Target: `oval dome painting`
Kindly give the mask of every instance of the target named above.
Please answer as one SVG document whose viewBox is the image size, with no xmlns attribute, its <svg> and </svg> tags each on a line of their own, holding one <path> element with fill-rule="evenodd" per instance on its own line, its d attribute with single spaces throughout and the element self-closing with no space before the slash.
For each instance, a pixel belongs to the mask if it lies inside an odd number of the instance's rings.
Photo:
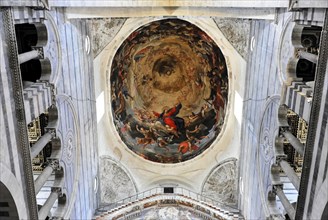
<svg viewBox="0 0 328 220">
<path fill-rule="evenodd" d="M 179 163 L 195 157 L 205 151 L 219 134 L 223 125 L 228 101 L 228 77 L 226 63 L 222 52 L 212 39 L 203 31 L 195 25 L 181 19 L 167 19 L 152 22 L 141 27 L 128 36 L 118 49 L 113 59 L 110 75 L 111 101 L 113 120 L 121 138 L 129 149 L 140 156 L 148 160 L 161 163 Z"/>
</svg>

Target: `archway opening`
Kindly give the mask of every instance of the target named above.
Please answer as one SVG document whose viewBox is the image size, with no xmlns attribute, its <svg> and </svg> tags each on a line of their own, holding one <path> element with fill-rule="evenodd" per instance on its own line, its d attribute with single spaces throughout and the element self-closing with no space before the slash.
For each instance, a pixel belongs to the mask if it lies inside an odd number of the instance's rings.
<svg viewBox="0 0 328 220">
<path fill-rule="evenodd" d="M 1 182 L 0 183 L 0 219 L 7 220 L 15 219 L 19 219 L 19 217 L 16 205 L 14 200 L 10 192 L 6 186 Z"/>
</svg>

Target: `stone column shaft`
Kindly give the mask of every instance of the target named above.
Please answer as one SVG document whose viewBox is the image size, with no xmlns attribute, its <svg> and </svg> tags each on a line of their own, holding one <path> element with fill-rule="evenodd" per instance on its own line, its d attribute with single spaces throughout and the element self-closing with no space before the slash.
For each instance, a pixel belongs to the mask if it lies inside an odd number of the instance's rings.
<svg viewBox="0 0 328 220">
<path fill-rule="evenodd" d="M 35 193 L 38 194 L 38 193 L 47 180 L 49 178 L 53 171 L 54 170 L 52 166 L 47 166 L 37 178 L 35 181 Z"/>
<path fill-rule="evenodd" d="M 19 53 L 18 61 L 19 59 L 19 64 L 21 64 L 33 59 L 38 58 L 39 54 L 40 53 L 36 50 L 31 50 L 31 51 L 20 54 Z"/>
<path fill-rule="evenodd" d="M 295 217 L 295 210 L 294 208 L 289 201 L 283 191 L 280 187 L 279 187 L 276 188 L 276 193 L 280 200 L 283 206 L 290 218 L 290 219 L 294 219 Z"/>
<path fill-rule="evenodd" d="M 48 215 L 48 214 L 56 201 L 57 200 L 59 195 L 57 191 L 53 191 L 48 198 L 42 207 L 39 211 L 38 216 L 39 214 L 39 220 L 44 220 Z"/>
<path fill-rule="evenodd" d="M 295 149 L 295 150 L 303 156 L 304 154 L 304 146 L 290 131 L 287 131 L 283 132 L 283 134 L 284 136 Z"/>
<path fill-rule="evenodd" d="M 31 159 L 35 158 L 39 153 L 45 146 L 53 137 L 53 133 L 49 132 L 45 134 L 31 147 Z"/>
<path fill-rule="evenodd" d="M 280 164 L 281 167 L 287 176 L 290 180 L 292 184 L 293 184 L 297 191 L 299 191 L 300 180 L 293 168 L 289 165 L 289 163 L 284 160 L 281 160 L 279 164 Z"/>
<path fill-rule="evenodd" d="M 301 59 L 302 58 L 310 61 L 314 63 L 317 63 L 318 59 L 318 56 L 314 54 L 306 52 L 307 51 L 299 51 L 299 55 Z"/>
</svg>

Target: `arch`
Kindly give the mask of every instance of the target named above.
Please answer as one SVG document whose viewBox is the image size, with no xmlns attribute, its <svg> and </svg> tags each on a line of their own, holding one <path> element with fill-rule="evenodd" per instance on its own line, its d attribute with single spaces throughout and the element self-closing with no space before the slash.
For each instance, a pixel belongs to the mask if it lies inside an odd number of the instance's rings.
<svg viewBox="0 0 328 220">
<path fill-rule="evenodd" d="M 43 57 L 43 49 L 42 47 L 46 45 L 48 40 L 48 36 L 47 29 L 45 24 L 39 23 L 35 23 L 31 24 L 27 23 L 21 24 L 15 24 L 16 37 L 18 49 L 18 53 L 20 54 L 32 51 L 33 50 L 37 50 L 39 53 L 39 57 Z M 23 63 L 20 65 L 21 69 L 21 75 L 23 81 L 28 81 L 35 82 L 38 80 L 44 80 L 49 81 L 51 72 L 51 68 L 50 61 L 46 59 L 33 59 Z"/>
<path fill-rule="evenodd" d="M 41 78 L 42 72 L 42 65 L 40 60 L 38 59 L 33 59 L 31 60 L 30 60 L 21 64 L 20 66 L 21 72 L 22 81 L 26 81 L 35 82 Z"/>
<path fill-rule="evenodd" d="M 315 74 L 316 64 L 309 61 L 305 59 L 293 57 L 291 57 L 288 62 L 287 69 L 287 77 L 290 79 L 296 79 L 298 78 L 303 80 L 304 81 L 313 81 L 315 76 Z"/>
<path fill-rule="evenodd" d="M 287 65 L 286 74 L 288 79 L 291 80 L 298 78 L 297 77 L 296 72 L 297 66 L 299 59 L 299 58 L 294 57 L 290 57 L 290 58 Z"/>
<path fill-rule="evenodd" d="M 6 166 L 6 165 L 0 162 L 0 192 L 1 196 L 0 199 L 0 203 L 5 202 L 3 203 L 8 203 L 8 209 L 14 213 L 18 213 L 13 215 L 13 219 L 29 219 L 27 209 L 28 211 L 25 201 L 24 197 L 24 193 L 21 185 L 17 180 L 16 178 Z M 6 204 L 2 204 L 2 206 L 6 206 Z"/>
<path fill-rule="evenodd" d="M 322 30 L 322 27 L 315 26 L 295 25 L 295 26 L 292 33 L 292 42 L 294 47 L 297 48 L 302 48 L 317 47 L 319 46 L 320 38 L 320 34 Z"/>
<path fill-rule="evenodd" d="M 11 193 L 5 185 L 1 182 L 0 183 L 0 195 L 1 193 L 0 202 L 0 210 L 1 208 L 0 214 L 0 218 L 3 217 L 10 219 L 18 219 L 19 217 L 16 205 Z"/>
<path fill-rule="evenodd" d="M 15 25 L 16 41 L 17 39 L 18 52 L 19 54 L 33 50 L 32 49 L 32 47 L 36 46 L 38 42 L 38 38 L 37 29 L 35 25 L 34 24 L 24 23 L 22 24 L 17 24 Z"/>
<path fill-rule="evenodd" d="M 316 65 L 316 64 L 308 60 L 304 59 L 299 59 L 297 63 L 296 70 L 296 77 L 298 78 L 302 78 L 304 82 L 305 81 L 313 81 L 315 77 Z"/>
<path fill-rule="evenodd" d="M 50 61 L 52 65 L 52 72 L 50 80 L 50 82 L 56 85 L 60 75 L 62 66 L 62 52 L 60 36 L 56 23 L 55 19 L 52 16 L 50 12 L 46 11 L 45 12 L 45 18 L 44 23 L 47 28 L 48 34 L 48 40 L 47 44 L 44 48 L 44 56 L 48 58 L 49 58 Z"/>
<path fill-rule="evenodd" d="M 46 25 L 42 23 L 34 23 L 35 29 L 36 27 L 37 37 L 37 42 L 36 46 L 43 47 L 47 44 L 48 40 L 48 34 Z"/>
<path fill-rule="evenodd" d="M 288 61 L 294 54 L 294 47 L 291 41 L 292 37 L 292 32 L 295 25 L 295 24 L 296 23 L 292 22 L 292 17 L 290 14 L 287 19 L 285 25 L 284 25 L 282 33 L 280 37 L 278 51 L 278 63 L 279 79 L 281 83 L 283 83 L 287 81 L 287 76 L 286 72 L 288 63 Z"/>
<path fill-rule="evenodd" d="M 263 210 L 264 216 L 269 216 L 271 211 L 269 207 L 268 195 L 271 183 L 270 174 L 271 164 L 273 163 L 274 153 L 273 146 L 275 138 L 277 134 L 277 125 L 279 114 L 281 114 L 278 109 L 280 99 L 280 95 L 276 94 L 270 97 L 266 102 L 263 107 L 261 112 L 260 124 L 257 137 L 256 160 L 256 168 L 258 177 L 259 193 Z M 270 117 L 270 120 L 266 120 L 268 115 L 269 114 L 276 114 L 276 116 Z M 268 110 L 272 110 L 276 108 L 276 110 L 271 112 Z M 267 179 L 267 182 L 262 181 Z"/>
<path fill-rule="evenodd" d="M 79 126 L 77 113 L 73 103 L 70 98 L 70 97 L 65 94 L 58 94 L 56 98 L 57 98 L 56 102 L 58 103 L 60 102 L 63 106 L 63 103 L 66 103 L 71 112 L 71 113 L 73 117 L 73 124 L 75 128 L 76 144 L 75 156 L 74 167 L 75 172 L 72 181 L 73 185 L 71 194 L 69 196 L 67 207 L 64 214 L 64 219 L 69 218 L 75 203 L 78 191 L 78 187 L 80 175 L 81 171 L 80 172 L 81 165 L 80 152 L 81 148 L 80 137 L 80 126 Z M 65 171 L 65 166 L 63 166 L 63 170 Z M 64 138 L 64 136 L 60 135 L 61 136 Z M 60 112 L 59 110 L 59 114 L 60 116 Z M 57 114 L 58 116 L 58 111 Z"/>
<path fill-rule="evenodd" d="M 302 34 L 304 27 L 303 25 L 295 25 L 292 32 L 291 38 L 293 46 L 297 48 L 301 48 L 303 47 L 302 44 L 301 40 L 302 38 Z"/>
<path fill-rule="evenodd" d="M 39 79 L 40 80 L 45 81 L 49 81 L 50 79 L 50 78 L 52 71 L 51 63 L 49 59 L 47 58 L 43 59 L 40 59 L 41 69 L 41 75 Z"/>
<path fill-rule="evenodd" d="M 27 52 L 31 50 L 33 46 L 41 47 L 45 46 L 47 44 L 48 38 L 47 28 L 46 28 L 45 24 L 41 23 L 25 23 L 21 24 L 16 24 L 15 26 L 16 36 L 18 48 L 18 52 L 21 53 Z"/>
</svg>

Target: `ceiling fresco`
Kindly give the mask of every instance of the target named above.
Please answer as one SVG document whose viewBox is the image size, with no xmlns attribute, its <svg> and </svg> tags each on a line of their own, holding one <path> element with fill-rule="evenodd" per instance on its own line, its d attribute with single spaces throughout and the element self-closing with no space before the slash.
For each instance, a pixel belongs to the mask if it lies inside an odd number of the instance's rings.
<svg viewBox="0 0 328 220">
<path fill-rule="evenodd" d="M 112 62 L 110 75 L 111 105 L 114 122 L 119 135 L 129 149 L 147 160 L 163 163 L 176 163 L 186 161 L 200 154 L 209 147 L 221 131 L 227 109 L 228 87 L 228 78 L 227 69 L 224 57 L 220 49 L 206 33 L 196 26 L 186 21 L 178 19 L 166 19 L 152 22 L 137 29 L 126 38 L 117 51 Z"/>
</svg>

